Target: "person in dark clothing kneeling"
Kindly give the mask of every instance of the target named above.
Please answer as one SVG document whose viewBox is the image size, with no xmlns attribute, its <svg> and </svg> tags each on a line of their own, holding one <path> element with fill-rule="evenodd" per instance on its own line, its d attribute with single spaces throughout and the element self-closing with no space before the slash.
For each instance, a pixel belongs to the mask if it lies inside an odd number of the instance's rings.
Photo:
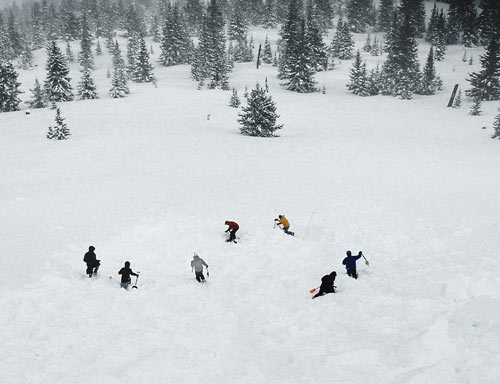
<svg viewBox="0 0 500 384">
<path fill-rule="evenodd" d="M 323 276 L 321 280 L 321 284 L 319 290 L 319 292 L 312 297 L 313 299 L 317 297 L 322 296 L 328 293 L 335 293 L 335 288 L 334 284 L 337 273 L 334 271 L 327 275 Z"/>
<path fill-rule="evenodd" d="M 84 256 L 83 260 L 87 265 L 86 274 L 91 278 L 93 274 L 97 274 L 100 264 L 100 260 L 96 260 L 96 255 L 94 252 L 95 248 L 94 246 L 90 246 L 88 251 Z"/>
<path fill-rule="evenodd" d="M 138 273 L 135 273 L 131 270 L 129 261 L 126 261 L 123 268 L 121 268 L 119 272 L 117 273 L 121 275 L 121 287 L 127 289 L 131 282 L 131 275 L 134 276 L 138 276 Z"/>
</svg>

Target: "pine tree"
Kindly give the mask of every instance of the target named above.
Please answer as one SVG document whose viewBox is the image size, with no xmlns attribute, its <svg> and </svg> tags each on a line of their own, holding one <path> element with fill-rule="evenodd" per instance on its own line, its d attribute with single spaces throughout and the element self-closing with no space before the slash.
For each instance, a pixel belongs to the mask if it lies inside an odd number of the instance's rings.
<svg viewBox="0 0 500 384">
<path fill-rule="evenodd" d="M 463 17 L 462 27 L 463 33 L 462 40 L 462 44 L 467 47 L 472 47 L 478 44 L 477 16 L 475 1 L 473 0 L 464 0 L 463 11 L 464 12 Z"/>
<path fill-rule="evenodd" d="M 65 119 L 61 115 L 61 111 L 59 107 L 56 111 L 55 123 L 56 123 L 54 127 L 50 126 L 48 130 L 47 137 L 48 139 L 65 140 L 71 135 L 70 131 L 67 125 L 64 121 Z"/>
<path fill-rule="evenodd" d="M 92 37 L 90 33 L 89 24 L 87 18 L 87 13 L 85 10 L 83 13 L 82 27 L 82 31 L 80 45 L 80 50 L 78 60 L 82 70 L 90 70 L 94 69 L 94 61 L 91 46 L 92 48 Z"/>
<path fill-rule="evenodd" d="M 367 74 L 366 63 L 362 62 L 360 51 L 358 50 L 355 56 L 352 67 L 349 74 L 350 82 L 346 86 L 353 94 L 361 96 L 368 96 L 369 92 L 367 84 Z"/>
<path fill-rule="evenodd" d="M 469 114 L 473 116 L 479 116 L 481 113 L 481 100 L 477 97 L 476 96 L 473 100 L 473 104 L 470 109 Z"/>
<path fill-rule="evenodd" d="M 341 19 L 339 19 L 336 32 L 331 43 L 329 48 L 330 58 L 338 58 L 341 60 L 351 60 L 353 57 L 354 40 L 352 35 L 348 28 L 348 24 Z"/>
<path fill-rule="evenodd" d="M 496 35 L 500 35 L 500 2 L 496 0 L 483 0 L 479 3 L 482 10 L 478 18 L 478 32 L 480 40 L 480 44 L 487 45 L 491 39 Z"/>
<path fill-rule="evenodd" d="M 493 139 L 496 138 L 500 138 L 500 109 L 499 107 L 498 112 L 499 112 L 495 117 L 493 124 L 494 133 L 492 137 Z"/>
<path fill-rule="evenodd" d="M 67 62 L 71 63 L 74 62 L 75 59 L 74 54 L 71 48 L 69 41 L 67 41 L 66 44 L 66 50 L 65 48 L 66 58 Z"/>
<path fill-rule="evenodd" d="M 357 33 L 364 33 L 366 29 L 370 24 L 370 14 L 371 10 L 372 2 L 371 0 L 350 0 L 346 6 L 346 12 L 347 22 L 350 31 Z"/>
<path fill-rule="evenodd" d="M 316 9 L 313 4 L 313 0 L 309 0 L 307 10 L 305 38 L 307 42 L 311 57 L 313 69 L 317 72 L 326 70 L 328 65 L 328 50 L 323 40 L 322 33 L 322 28 L 315 13 Z"/>
<path fill-rule="evenodd" d="M 25 45 L 25 42 L 18 27 L 14 14 L 11 8 L 9 15 L 7 25 L 7 33 L 10 43 L 14 57 L 19 56 L 22 52 Z"/>
<path fill-rule="evenodd" d="M 127 68 L 127 72 L 131 77 L 136 67 L 136 62 L 138 54 L 140 42 L 138 41 L 140 40 L 138 35 L 132 34 L 134 35 L 129 35 L 127 42 L 127 64 L 128 62 Z"/>
<path fill-rule="evenodd" d="M 405 18 L 397 30 L 392 36 L 390 45 L 387 47 L 388 51 L 388 55 L 382 69 L 381 80 L 381 90 L 383 94 L 397 96 L 403 99 L 411 99 L 413 94 L 418 88 L 418 83 L 420 75 L 417 51 L 417 43 L 414 37 L 415 30 L 409 18 Z"/>
<path fill-rule="evenodd" d="M 462 99 L 462 94 L 461 90 L 459 90 L 453 102 L 452 107 L 453 108 L 457 109 L 460 108 Z"/>
<path fill-rule="evenodd" d="M 18 75 L 14 68 L 12 62 L 8 61 L 6 62 L 0 63 L 0 112 L 8 112 L 15 111 L 19 110 L 19 105 L 21 101 L 18 96 L 21 92 L 19 88 L 20 84 L 17 81 Z"/>
<path fill-rule="evenodd" d="M 169 66 L 189 63 L 192 55 L 193 48 L 193 44 L 187 31 L 187 27 L 184 22 L 180 13 L 179 7 L 176 3 L 174 6 L 169 6 L 162 30 L 161 43 L 160 47 L 161 51 L 159 63 L 164 66 Z"/>
<path fill-rule="evenodd" d="M 31 11 L 31 19 L 32 41 L 33 49 L 38 49 L 43 48 L 46 42 L 46 37 L 45 32 L 43 27 L 42 16 L 42 11 L 39 3 L 34 1 Z"/>
<path fill-rule="evenodd" d="M 200 36 L 199 43 L 195 51 L 194 59 L 191 68 L 191 73 L 196 81 L 201 82 L 207 79 L 209 80 L 208 87 L 212 89 L 215 88 L 229 89 L 228 80 L 228 72 L 230 68 L 227 63 L 227 56 L 225 50 L 225 42 L 224 21 L 222 13 L 217 4 L 216 0 L 211 0 L 207 8 L 207 11 L 204 17 L 202 29 Z"/>
<path fill-rule="evenodd" d="M 269 39 L 267 35 L 266 35 L 263 49 L 261 58 L 263 62 L 267 64 L 271 64 L 273 59 L 273 56 L 271 47 Z"/>
<path fill-rule="evenodd" d="M 29 106 L 30 108 L 35 109 L 40 108 L 44 108 L 48 105 L 47 104 L 45 100 L 45 96 L 42 88 L 37 78 L 36 77 L 34 88 L 29 90 L 32 92 L 32 96 L 30 100 L 26 102 Z"/>
<path fill-rule="evenodd" d="M 237 91 L 235 88 L 233 88 L 231 97 L 228 105 L 234 108 L 238 108 L 240 106 L 241 102 L 238 96 Z"/>
<path fill-rule="evenodd" d="M 405 19 L 408 24 L 411 28 L 412 32 L 412 36 L 417 37 L 421 37 L 426 30 L 425 17 L 425 9 L 424 0 L 401 0 L 399 8 L 403 19 Z"/>
<path fill-rule="evenodd" d="M 190 31 L 196 34 L 201 30 L 203 21 L 203 14 L 204 12 L 202 2 L 199 0 L 186 0 L 184 8 L 184 13 L 186 16 L 187 26 Z"/>
<path fill-rule="evenodd" d="M 124 98 L 129 93 L 128 88 L 123 82 L 123 73 L 119 69 L 115 67 L 113 73 L 112 82 L 112 86 L 110 90 L 109 91 L 109 96 L 112 98 Z"/>
<path fill-rule="evenodd" d="M 81 80 L 77 87 L 77 91 L 80 100 L 91 99 L 96 99 L 98 98 L 95 84 L 88 69 L 82 69 L 82 75 Z"/>
<path fill-rule="evenodd" d="M 282 128 L 282 125 L 277 125 L 276 120 L 280 117 L 276 113 L 276 106 L 271 96 L 268 95 L 264 89 L 257 84 L 255 88 L 251 92 L 247 100 L 247 104 L 239 115 L 240 131 L 243 135 L 263 137 L 275 137 L 275 131 Z"/>
<path fill-rule="evenodd" d="M 130 93 L 127 80 L 125 64 L 124 60 L 121 55 L 121 51 L 119 45 L 117 41 L 115 41 L 114 47 L 112 51 L 112 59 L 114 71 L 113 78 L 114 80 L 116 78 L 115 82 L 117 82 L 116 86 L 120 87 L 120 92 L 122 91 L 126 94 Z M 116 71 L 116 76 L 115 75 Z"/>
<path fill-rule="evenodd" d="M 139 43 L 139 49 L 137 57 L 135 61 L 135 66 L 132 75 L 132 80 L 136 82 L 151 82 L 155 79 L 152 72 L 153 68 L 151 64 L 150 65 L 149 55 L 144 38 L 140 38 Z"/>
<path fill-rule="evenodd" d="M 25 45 L 19 59 L 21 67 L 25 70 L 30 69 L 33 67 L 34 56 L 31 48 L 29 44 L 25 42 Z"/>
<path fill-rule="evenodd" d="M 417 93 L 424 95 L 434 95 L 441 85 L 441 81 L 436 73 L 434 62 L 434 53 L 432 45 L 427 58 L 426 64 L 422 72 L 422 78 L 420 82 L 420 86 Z"/>
<path fill-rule="evenodd" d="M 394 0 L 381 0 L 379 8 L 378 16 L 377 21 L 378 19 L 377 26 L 378 30 L 384 32 L 389 32 L 391 26 L 394 9 Z"/>
<path fill-rule="evenodd" d="M 480 56 L 481 68 L 480 72 L 470 74 L 470 79 L 466 80 L 470 82 L 472 88 L 465 91 L 466 95 L 471 98 L 477 97 L 481 100 L 500 100 L 500 46 L 498 36 L 491 39 L 484 55 Z"/>
<path fill-rule="evenodd" d="M 47 72 L 47 77 L 44 84 L 46 97 L 49 102 L 56 102 L 69 101 L 73 100 L 74 96 L 72 92 L 71 79 L 69 76 L 69 70 L 66 64 L 66 61 L 55 41 L 52 41 L 48 48 L 48 57 L 46 66 Z"/>
<path fill-rule="evenodd" d="M 278 21 L 276 2 L 278 0 L 266 0 L 265 5 L 265 9 L 263 17 L 263 27 L 267 29 L 273 29 L 277 27 Z"/>
<path fill-rule="evenodd" d="M 102 53 L 102 48 L 100 42 L 100 40 L 97 40 L 96 48 L 95 52 L 97 56 L 101 56 L 103 52 Z"/>
</svg>

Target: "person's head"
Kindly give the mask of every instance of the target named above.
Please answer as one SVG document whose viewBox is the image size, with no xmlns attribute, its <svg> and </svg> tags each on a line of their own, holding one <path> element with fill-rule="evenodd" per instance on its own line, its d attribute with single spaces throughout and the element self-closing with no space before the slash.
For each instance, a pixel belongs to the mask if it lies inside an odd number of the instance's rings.
<svg viewBox="0 0 500 384">
<path fill-rule="evenodd" d="M 229 225 L 229 223 L 226 219 L 225 224 L 225 225 Z"/>
<path fill-rule="evenodd" d="M 93 252 L 95 249 L 95 247 L 93 246 L 89 246 L 89 251 Z"/>
<path fill-rule="evenodd" d="M 279 215 L 277 216 L 281 219 L 283 216 L 284 215 Z"/>
<path fill-rule="evenodd" d="M 334 271 L 330 273 L 330 276 L 333 278 L 335 278 L 337 274 L 336 271 Z"/>
<path fill-rule="evenodd" d="M 200 257 L 195 253 L 194 252 L 193 259 L 197 259 Z"/>
<path fill-rule="evenodd" d="M 351 256 L 352 254 L 350 250 L 349 249 L 346 253 L 347 256 Z"/>
<path fill-rule="evenodd" d="M 129 268 L 130 266 L 130 262 L 128 261 L 126 261 L 124 265 L 125 265 L 125 267 Z"/>
</svg>

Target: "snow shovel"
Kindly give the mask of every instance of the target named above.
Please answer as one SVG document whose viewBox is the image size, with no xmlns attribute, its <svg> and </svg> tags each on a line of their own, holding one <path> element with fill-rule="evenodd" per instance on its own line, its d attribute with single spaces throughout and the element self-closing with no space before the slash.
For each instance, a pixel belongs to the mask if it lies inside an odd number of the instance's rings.
<svg viewBox="0 0 500 384">
<path fill-rule="evenodd" d="M 133 286 L 132 285 L 132 289 L 138 289 L 137 283 L 139 275 L 139 272 L 137 272 L 136 280 Z"/>
<path fill-rule="evenodd" d="M 363 254 L 361 254 L 365 260 L 365 264 L 368 266 L 369 266 L 369 262 Z"/>
<path fill-rule="evenodd" d="M 310 289 L 310 294 L 312 294 L 316 292 L 320 287 L 315 287 L 317 288 Z"/>
</svg>

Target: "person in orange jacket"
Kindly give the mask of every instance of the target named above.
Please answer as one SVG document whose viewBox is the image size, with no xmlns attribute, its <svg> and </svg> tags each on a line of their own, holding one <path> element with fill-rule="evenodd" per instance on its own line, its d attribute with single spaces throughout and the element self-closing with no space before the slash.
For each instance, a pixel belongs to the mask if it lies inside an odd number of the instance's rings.
<svg viewBox="0 0 500 384">
<path fill-rule="evenodd" d="M 275 221 L 278 225 L 282 225 L 284 232 L 289 235 L 294 236 L 294 232 L 289 231 L 290 224 L 286 217 L 283 215 L 279 215 L 277 219 L 275 219 Z"/>
<path fill-rule="evenodd" d="M 229 238 L 229 239 L 225 241 L 229 242 L 235 242 L 236 244 L 235 238 L 236 240 L 236 235 L 235 235 L 239 228 L 239 226 L 236 222 L 230 221 L 225 221 L 225 225 L 228 225 L 228 227 L 226 231 L 225 230 L 226 234 L 228 232 L 230 233 Z"/>
</svg>

